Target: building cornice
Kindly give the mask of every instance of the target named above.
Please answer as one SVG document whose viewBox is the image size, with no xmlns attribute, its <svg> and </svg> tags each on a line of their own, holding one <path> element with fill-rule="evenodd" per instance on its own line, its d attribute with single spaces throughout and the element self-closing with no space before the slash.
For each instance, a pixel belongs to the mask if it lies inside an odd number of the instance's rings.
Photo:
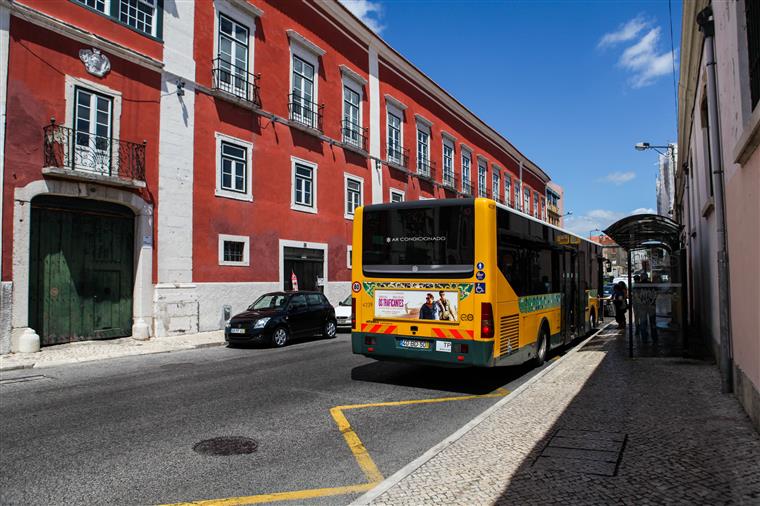
<svg viewBox="0 0 760 506">
<path fill-rule="evenodd" d="M 386 67 L 408 81 L 457 116 L 472 128 L 485 137 L 508 156 L 518 163 L 522 160 L 524 169 L 529 171 L 545 183 L 551 179 L 540 167 L 525 156 L 505 138 L 457 100 L 394 49 L 380 37 L 371 30 L 338 1 L 318 2 L 318 6 L 327 12 L 353 35 L 364 43 L 375 46 L 381 59 L 387 61 Z"/>
<path fill-rule="evenodd" d="M 291 42 L 295 42 L 299 44 L 306 49 L 318 56 L 322 56 L 327 52 L 321 48 L 299 33 L 292 29 L 288 29 L 286 32 Z"/>
<path fill-rule="evenodd" d="M 0 4 L 8 7 L 12 15 L 38 26 L 52 31 L 66 37 L 98 48 L 105 52 L 157 72 L 162 71 L 164 64 L 156 59 L 129 48 L 105 39 L 98 35 L 52 17 L 34 9 L 15 0 L 0 0 Z"/>
</svg>

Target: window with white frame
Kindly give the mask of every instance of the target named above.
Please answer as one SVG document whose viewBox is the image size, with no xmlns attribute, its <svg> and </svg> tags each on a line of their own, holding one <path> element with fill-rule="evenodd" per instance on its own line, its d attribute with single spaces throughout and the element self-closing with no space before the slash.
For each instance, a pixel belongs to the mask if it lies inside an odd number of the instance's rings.
<svg viewBox="0 0 760 506">
<path fill-rule="evenodd" d="M 218 261 L 219 265 L 234 266 L 246 266 L 250 265 L 249 244 L 250 237 L 245 236 L 218 234 Z"/>
<path fill-rule="evenodd" d="M 478 197 L 487 197 L 487 169 L 486 162 L 482 160 L 479 160 L 478 167 Z"/>
<path fill-rule="evenodd" d="M 252 165 L 251 161 L 252 149 L 252 143 L 223 134 L 216 132 L 216 187 L 215 192 L 216 196 L 248 201 L 252 201 Z"/>
<path fill-rule="evenodd" d="M 118 16 L 119 20 L 137 30 L 152 36 L 156 36 L 156 0 L 119 0 L 120 6 Z"/>
<path fill-rule="evenodd" d="M 362 205 L 363 201 L 363 179 L 359 177 L 346 174 L 344 175 L 345 193 L 345 218 L 349 219 L 353 219 L 356 209 Z"/>
<path fill-rule="evenodd" d="M 402 154 L 402 124 L 401 113 L 396 110 L 389 107 L 387 113 L 387 132 L 388 136 L 387 141 L 388 161 L 404 166 Z"/>
<path fill-rule="evenodd" d="M 443 154 L 442 158 L 443 162 L 443 185 L 454 189 L 454 147 L 453 142 L 449 139 L 443 137 Z"/>
<path fill-rule="evenodd" d="M 347 249 L 346 258 L 347 263 L 346 264 L 348 269 L 352 269 L 352 245 L 347 245 Z"/>
<path fill-rule="evenodd" d="M 462 190 L 464 194 L 470 195 L 472 194 L 471 181 L 471 154 L 467 149 L 462 149 Z"/>
<path fill-rule="evenodd" d="M 405 198 L 405 192 L 404 192 L 400 190 L 390 188 L 390 202 L 403 202 Z"/>
<path fill-rule="evenodd" d="M 516 209 L 522 210 L 522 206 L 521 204 L 522 200 L 521 193 L 521 181 L 516 179 L 514 183 L 514 204 Z"/>
<path fill-rule="evenodd" d="M 315 67 L 297 55 L 293 55 L 292 95 L 291 100 L 291 118 L 310 127 L 315 128 L 319 127 L 315 99 Z"/>
<path fill-rule="evenodd" d="M 506 173 L 504 183 L 504 189 L 505 203 L 511 207 L 513 201 L 511 191 L 512 191 L 511 186 L 511 176 Z"/>
<path fill-rule="evenodd" d="M 218 20 L 218 58 L 215 70 L 216 86 L 220 89 L 246 99 L 252 98 L 249 94 L 249 32 L 248 28 L 220 12 Z"/>
<path fill-rule="evenodd" d="M 533 216 L 537 218 L 539 217 L 539 197 L 538 192 L 534 191 L 533 196 Z"/>
<path fill-rule="evenodd" d="M 291 208 L 295 210 L 313 213 L 317 213 L 317 202 L 316 198 L 317 192 L 317 164 L 293 157 L 291 158 L 292 168 L 292 199 Z"/>
<path fill-rule="evenodd" d="M 541 200 L 541 207 L 542 219 L 547 222 L 547 212 L 546 199 L 542 195 Z"/>
<path fill-rule="evenodd" d="M 500 197 L 500 175 L 498 171 L 494 168 L 492 171 L 492 196 L 496 201 L 501 202 Z"/>
<path fill-rule="evenodd" d="M 525 187 L 524 190 L 524 194 L 523 207 L 522 211 L 527 214 L 530 214 L 530 196 L 531 192 L 529 188 Z"/>
<path fill-rule="evenodd" d="M 360 93 L 347 84 L 344 84 L 343 107 L 343 142 L 350 144 L 359 148 L 364 149 L 364 138 L 362 130 L 360 109 L 361 99 Z"/>
<path fill-rule="evenodd" d="M 417 124 L 417 172 L 422 175 L 430 177 L 430 129 L 427 125 L 421 124 Z"/>
<path fill-rule="evenodd" d="M 76 86 L 75 91 L 75 100 L 73 121 L 75 142 L 74 157 L 74 164 L 77 169 L 91 171 L 111 175 L 113 168 L 118 168 L 118 158 L 114 160 L 114 153 L 112 152 L 113 98 L 91 90 Z"/>
</svg>

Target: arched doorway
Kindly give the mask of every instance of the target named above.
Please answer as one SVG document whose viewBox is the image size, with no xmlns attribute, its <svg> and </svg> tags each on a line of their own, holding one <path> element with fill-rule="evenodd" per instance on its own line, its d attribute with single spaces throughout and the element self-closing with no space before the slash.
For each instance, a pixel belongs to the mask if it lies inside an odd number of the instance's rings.
<svg viewBox="0 0 760 506">
<path fill-rule="evenodd" d="M 52 195 L 41 195 L 32 199 L 31 206 L 29 273 L 29 326 L 37 330 L 43 346 L 74 341 L 130 336 L 132 331 L 135 242 L 134 238 L 135 215 L 128 207 L 109 202 Z"/>
</svg>

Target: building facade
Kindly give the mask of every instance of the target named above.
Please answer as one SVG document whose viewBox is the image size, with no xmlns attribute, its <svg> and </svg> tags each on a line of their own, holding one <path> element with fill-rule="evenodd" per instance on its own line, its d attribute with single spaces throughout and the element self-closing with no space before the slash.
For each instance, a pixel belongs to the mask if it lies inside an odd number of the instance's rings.
<svg viewBox="0 0 760 506">
<path fill-rule="evenodd" d="M 3 307 L 10 309 L 2 336 L 36 332 L 44 345 L 80 339 L 123 336 L 142 338 L 221 329 L 229 315 L 242 310 L 264 291 L 288 289 L 322 289 L 334 304 L 349 293 L 352 259 L 351 234 L 354 209 L 365 204 L 427 198 L 490 197 L 546 220 L 548 174 L 379 38 L 337 1 L 213 0 L 0 0 L 0 40 L 5 126 L 3 141 L 2 261 Z M 6 352 L 16 340 L 3 338 L 1 351 Z"/>
<path fill-rule="evenodd" d="M 760 66 L 760 12 L 758 3 L 747 0 L 732 2 L 712 2 L 702 0 L 684 3 L 679 94 L 679 151 L 675 183 L 675 219 L 684 226 L 683 239 L 688 251 L 689 323 L 713 348 L 716 355 L 722 358 L 724 379 L 759 429 L 760 422 L 760 314 L 758 310 L 760 297 L 760 155 Z M 721 285 L 725 288 L 725 297 L 721 297 Z M 726 316 L 721 326 L 721 311 Z"/>
<path fill-rule="evenodd" d="M 657 214 L 673 219 L 673 211 L 675 192 L 674 172 L 675 172 L 674 164 L 677 157 L 677 148 L 675 144 L 670 144 L 668 148 L 667 154 L 659 154 L 658 159 L 658 175 L 656 181 L 656 192 Z"/>
<path fill-rule="evenodd" d="M 564 191 L 562 187 L 551 180 L 546 187 L 546 221 L 553 225 L 560 227 L 564 227 Z"/>
</svg>

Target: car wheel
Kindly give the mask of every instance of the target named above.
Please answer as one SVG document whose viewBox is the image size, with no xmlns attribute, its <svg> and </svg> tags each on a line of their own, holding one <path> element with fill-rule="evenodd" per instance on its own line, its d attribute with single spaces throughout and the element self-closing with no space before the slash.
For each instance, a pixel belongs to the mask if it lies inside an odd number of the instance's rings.
<svg viewBox="0 0 760 506">
<path fill-rule="evenodd" d="M 282 347 L 286 345 L 289 339 L 289 335 L 287 329 L 281 326 L 282 327 L 277 327 L 274 331 L 272 335 L 271 342 L 274 347 Z"/>
<path fill-rule="evenodd" d="M 539 366 L 545 362 L 548 350 L 548 334 L 543 327 L 539 336 L 539 340 L 537 344 L 537 351 L 536 356 L 534 360 L 534 365 Z"/>
<path fill-rule="evenodd" d="M 325 337 L 332 338 L 336 337 L 336 332 L 337 330 L 335 321 L 328 319 L 325 324 L 324 327 L 323 334 Z"/>
</svg>

